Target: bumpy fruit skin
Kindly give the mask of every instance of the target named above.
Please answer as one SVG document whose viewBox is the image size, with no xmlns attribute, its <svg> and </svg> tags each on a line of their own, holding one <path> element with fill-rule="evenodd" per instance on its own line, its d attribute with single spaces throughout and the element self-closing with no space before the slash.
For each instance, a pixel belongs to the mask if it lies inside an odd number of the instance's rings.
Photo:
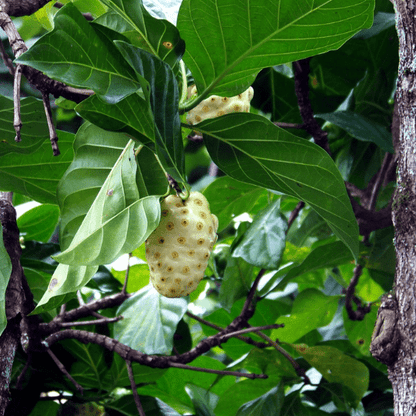
<svg viewBox="0 0 416 416">
<path fill-rule="evenodd" d="M 211 213 L 207 199 L 200 192 L 191 192 L 189 198 L 185 201 L 174 195 L 168 196 L 161 204 L 162 214 L 160 224 L 146 241 L 146 256 L 150 270 L 150 281 L 157 291 L 164 296 L 171 298 L 186 296 L 196 289 L 204 274 L 213 246 L 217 239 L 218 220 L 216 216 Z"/>
<path fill-rule="evenodd" d="M 227 114 L 237 112 L 250 112 L 250 102 L 254 95 L 254 91 L 252 87 L 250 87 L 245 91 L 237 96 L 229 97 L 224 97 L 213 95 L 204 100 L 196 107 L 188 112 L 186 118 L 188 124 L 193 125 L 197 124 L 206 119 L 218 117 Z M 194 86 L 189 90 L 190 96 L 196 94 L 196 87 Z"/>
</svg>

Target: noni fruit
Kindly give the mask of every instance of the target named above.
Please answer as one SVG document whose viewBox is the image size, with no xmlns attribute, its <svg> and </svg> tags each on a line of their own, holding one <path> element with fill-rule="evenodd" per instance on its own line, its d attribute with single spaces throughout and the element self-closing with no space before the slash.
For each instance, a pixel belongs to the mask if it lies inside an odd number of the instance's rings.
<svg viewBox="0 0 416 416">
<path fill-rule="evenodd" d="M 157 291 L 164 296 L 171 298 L 185 296 L 194 291 L 204 275 L 213 246 L 217 239 L 218 220 L 216 216 L 211 213 L 207 199 L 200 192 L 191 192 L 189 198 L 184 201 L 179 196 L 171 195 L 164 199 L 161 205 L 161 220 L 158 226 L 146 241 L 146 257 L 150 270 L 150 281 Z"/>
<path fill-rule="evenodd" d="M 227 114 L 237 112 L 250 112 L 250 102 L 255 92 L 251 86 L 247 90 L 233 97 L 224 97 L 213 95 L 204 100 L 198 105 L 187 113 L 186 119 L 188 124 L 193 125 L 197 124 L 206 119 L 215 118 Z M 196 94 L 196 87 L 194 86 L 190 88 L 190 96 Z"/>
</svg>

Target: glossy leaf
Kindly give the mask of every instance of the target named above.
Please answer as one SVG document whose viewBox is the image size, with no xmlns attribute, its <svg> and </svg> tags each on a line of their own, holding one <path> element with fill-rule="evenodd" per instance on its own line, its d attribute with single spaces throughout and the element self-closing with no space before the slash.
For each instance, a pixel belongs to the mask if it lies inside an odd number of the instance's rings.
<svg viewBox="0 0 416 416">
<path fill-rule="evenodd" d="M 118 341 L 142 352 L 148 354 L 170 354 L 173 346 L 173 336 L 179 323 L 186 311 L 188 303 L 185 298 L 181 298 L 173 299 L 164 297 L 156 292 L 152 286 L 148 285 L 124 302 L 117 311 L 117 315 L 123 315 L 124 319 L 117 322 L 114 326 L 114 336 Z"/>
<path fill-rule="evenodd" d="M 16 61 L 39 70 L 54 79 L 70 85 L 94 90 L 101 98 L 110 103 L 116 103 L 139 89 L 140 85 L 132 70 L 122 58 L 116 47 L 112 43 L 102 32 L 88 22 L 73 4 L 69 3 L 60 9 L 54 17 L 54 30 L 46 34 L 40 39 L 26 52 L 19 57 Z"/>
<path fill-rule="evenodd" d="M 338 48 L 361 29 L 371 27 L 374 4 L 374 0 L 332 0 L 306 1 L 282 0 L 278 3 L 268 0 L 258 0 L 254 3 L 247 0 L 240 1 L 238 5 L 232 0 L 183 0 L 178 17 L 178 27 L 186 45 L 185 62 L 193 74 L 199 92 L 206 90 L 210 95 L 214 94 L 228 96 L 233 96 L 240 93 L 251 85 L 255 76 L 261 69 L 297 60 Z"/>
<path fill-rule="evenodd" d="M 335 267 L 353 261 L 353 258 L 350 252 L 345 245 L 338 241 L 320 246 L 319 246 L 310 253 L 300 265 L 293 267 L 279 283 L 275 288 L 275 290 L 283 290 L 291 280 L 300 275 L 324 268 Z"/>
<path fill-rule="evenodd" d="M 143 86 L 144 94 L 151 106 L 156 130 L 156 148 L 161 160 L 167 171 L 177 180 L 181 182 L 185 182 L 184 167 L 184 156 L 179 114 L 179 92 L 176 78 L 171 69 L 168 65 L 156 57 L 145 51 L 124 42 L 115 42 L 125 59 L 129 62 L 139 76 Z"/>
<path fill-rule="evenodd" d="M 67 248 L 81 224 L 97 195 L 114 166 L 128 140 L 126 136 L 120 133 L 108 132 L 86 122 L 78 131 L 74 145 L 75 156 L 73 162 L 67 171 L 58 188 L 58 197 L 61 213 L 60 243 L 63 250 Z M 147 160 L 140 159 L 140 170 L 154 170 L 155 175 L 143 174 L 139 187 L 143 188 L 143 178 L 152 182 L 147 184 L 148 190 L 166 190 L 166 179 L 161 177 L 160 170 L 156 170 L 155 159 L 148 154 Z M 159 179 L 164 181 L 159 183 Z"/>
<path fill-rule="evenodd" d="M 235 217 L 246 212 L 250 212 L 260 196 L 268 193 L 262 188 L 243 183 L 228 176 L 224 176 L 216 179 L 205 189 L 203 193 L 210 203 L 211 212 L 218 217 L 219 223 L 218 232 L 221 232 L 232 220 Z"/>
<path fill-rule="evenodd" d="M 241 257 L 247 262 L 255 266 L 265 269 L 277 269 L 279 265 L 285 246 L 285 233 L 287 229 L 287 221 L 280 211 L 280 201 L 278 200 L 259 212 L 254 219 L 252 223 L 233 252 L 233 257 Z"/>
<path fill-rule="evenodd" d="M 145 50 L 157 56 L 171 66 L 173 66 L 179 61 L 185 50 L 185 43 L 180 37 L 179 33 L 176 27 L 170 21 L 153 18 L 143 5 L 142 1 L 116 0 L 102 0 L 104 4 L 109 7 L 109 12 L 100 17 L 97 22 L 121 33 L 128 38 L 132 44 Z"/>
<path fill-rule="evenodd" d="M 0 157 L 12 152 L 14 153 L 27 154 L 32 153 L 40 147 L 45 140 L 49 137 L 49 133 L 47 125 L 42 101 L 31 97 L 21 99 L 20 106 L 20 113 L 22 121 L 21 138 L 20 142 L 15 141 L 16 132 L 13 126 L 14 108 L 13 100 L 0 95 L 0 122 L 1 128 Z"/>
<path fill-rule="evenodd" d="M 72 148 L 74 137 L 72 133 L 62 131 L 58 131 L 59 142 L 58 143 L 61 154 L 57 157 L 53 156 L 51 145 L 49 140 L 43 140 L 42 144 L 33 152 L 26 155 L 22 155 L 18 153 L 11 153 L 4 157 L 0 157 L 0 189 L 3 191 L 13 191 L 27 196 L 39 202 L 53 204 L 57 204 L 56 194 L 58 184 L 72 160 L 73 156 L 73 150 Z"/>
<path fill-rule="evenodd" d="M 310 365 L 316 368 L 323 376 L 327 380 L 331 383 L 339 383 L 349 388 L 355 394 L 353 406 L 357 406 L 359 402 L 368 389 L 369 377 L 369 370 L 363 363 L 349 356 L 344 354 L 339 350 L 333 347 L 321 345 L 321 346 L 308 347 L 304 345 L 294 345 L 296 349 Z"/>
<path fill-rule="evenodd" d="M 200 387 L 196 386 L 192 384 L 187 384 L 185 387 L 186 392 L 190 397 L 193 403 L 195 410 L 196 414 L 200 416 L 216 416 L 213 410 L 218 401 L 218 397 L 209 391 Z"/>
<path fill-rule="evenodd" d="M 282 130 L 263 117 L 252 114 L 240 114 L 236 113 L 198 123 L 198 130 L 203 132 L 206 145 L 211 156 L 220 169 L 235 179 L 251 184 L 268 188 L 293 196 L 309 204 L 319 215 L 323 217 L 334 232 L 348 247 L 356 258 L 358 254 L 358 226 L 341 176 L 333 161 L 325 151 L 316 145 Z"/>
<path fill-rule="evenodd" d="M 339 298 L 338 296 L 327 296 L 315 289 L 308 289 L 303 291 L 296 297 L 291 314 L 287 317 L 279 317 L 276 322 L 285 324 L 284 328 L 272 330 L 272 339 L 277 338 L 283 342 L 293 343 L 312 330 L 328 325 L 332 320 L 337 309 Z"/>
<path fill-rule="evenodd" d="M 55 258 L 58 262 L 73 265 L 92 265 L 109 264 L 123 254 L 131 252 L 143 242 L 157 226 L 160 220 L 160 205 L 158 196 L 150 196 L 140 199 L 136 181 L 136 172 L 137 166 L 134 155 L 133 143 L 131 140 L 123 151 L 101 188 L 83 221 L 68 248 Z"/>
<path fill-rule="evenodd" d="M 52 235 L 58 223 L 59 217 L 59 208 L 55 205 L 42 205 L 29 210 L 17 219 L 17 223 L 20 232 L 26 240 L 34 240 L 41 241 L 46 243 Z"/>
<path fill-rule="evenodd" d="M 136 93 L 130 95 L 121 101 L 115 104 L 108 104 L 104 102 L 95 95 L 92 96 L 78 104 L 74 109 L 79 115 L 102 129 L 126 133 L 142 143 L 145 144 L 155 141 L 155 129 L 149 104 L 141 97 Z"/>
<path fill-rule="evenodd" d="M 11 259 L 8 254 L 4 245 L 3 238 L 3 228 L 0 224 L 0 336 L 6 327 L 7 323 L 6 310 L 6 291 L 9 280 L 11 275 L 12 269 Z"/>
<path fill-rule="evenodd" d="M 323 119 L 336 125 L 345 130 L 353 137 L 361 141 L 372 142 L 379 146 L 383 150 L 387 152 L 394 153 L 394 150 L 391 133 L 383 126 L 367 118 L 360 114 L 349 111 L 336 111 L 338 112 L 323 114 L 317 114 L 315 117 Z"/>
<path fill-rule="evenodd" d="M 193 414 L 193 405 L 191 399 L 185 391 L 184 386 L 190 384 L 201 387 L 216 394 L 220 394 L 230 386 L 230 381 L 227 381 L 228 377 L 218 380 L 218 375 L 203 372 L 189 371 L 182 369 L 170 368 L 163 376 L 157 380 L 155 384 L 150 384 L 138 388 L 139 395 L 147 395 L 159 398 L 182 413 Z M 204 355 L 197 358 L 192 362 L 192 366 L 217 370 L 225 370 L 226 366 L 218 360 Z"/>
<path fill-rule="evenodd" d="M 228 259 L 219 294 L 219 301 L 223 308 L 230 311 L 235 301 L 246 296 L 250 288 L 253 277 L 254 266 L 239 258 L 234 258 L 232 257 Z"/>
<path fill-rule="evenodd" d="M 237 416 L 279 416 L 283 405 L 284 397 L 283 386 L 280 384 L 265 394 L 256 399 L 252 400 L 241 406 L 237 413 Z"/>
</svg>

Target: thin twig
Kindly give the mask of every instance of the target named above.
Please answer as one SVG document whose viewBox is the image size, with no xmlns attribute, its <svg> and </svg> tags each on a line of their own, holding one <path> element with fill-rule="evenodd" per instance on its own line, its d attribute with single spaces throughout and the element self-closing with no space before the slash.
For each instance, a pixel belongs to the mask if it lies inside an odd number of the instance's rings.
<svg viewBox="0 0 416 416">
<path fill-rule="evenodd" d="M 275 125 L 281 128 L 289 128 L 298 129 L 300 130 L 305 129 L 305 124 L 303 123 L 299 124 L 283 122 L 274 122 Z"/>
<path fill-rule="evenodd" d="M 116 322 L 123 319 L 122 315 L 111 318 L 106 318 L 106 317 L 99 319 L 87 321 L 69 322 L 63 322 L 59 325 L 63 328 L 67 328 L 75 326 L 101 325 L 112 323 Z"/>
<path fill-rule="evenodd" d="M 222 375 L 228 375 L 240 377 L 243 377 L 251 379 L 265 379 L 269 377 L 265 374 L 245 373 L 223 370 L 218 370 L 202 368 L 191 366 L 185 364 L 177 363 L 171 363 L 170 365 L 171 367 L 185 369 L 194 371 L 203 372 Z"/>
<path fill-rule="evenodd" d="M 16 143 L 21 141 L 21 131 L 22 125 L 20 109 L 20 90 L 21 86 L 22 66 L 17 64 L 15 71 L 14 78 L 14 88 L 13 92 L 14 102 L 14 123 L 13 123 L 16 134 L 15 139 Z"/>
<path fill-rule="evenodd" d="M 348 315 L 349 319 L 354 320 L 363 320 L 366 314 L 371 311 L 371 305 L 362 306 L 360 301 L 354 299 L 355 288 L 358 283 L 363 270 L 363 266 L 358 263 L 354 269 L 353 276 L 348 287 L 346 291 L 345 305 Z M 357 310 L 353 310 L 352 305 L 352 300 L 354 300 L 357 305 Z"/>
<path fill-rule="evenodd" d="M 187 310 L 186 314 L 193 319 L 194 319 L 203 324 L 217 330 L 218 331 L 222 331 L 225 329 L 221 327 L 195 315 L 188 311 Z M 239 335 L 234 335 L 235 338 L 239 339 L 248 344 L 253 345 L 259 348 L 265 348 L 270 345 L 266 343 L 259 342 L 255 341 L 251 338 Z"/>
<path fill-rule="evenodd" d="M 258 274 L 250 290 L 243 307 L 240 315 L 244 315 L 244 314 L 248 309 L 252 308 L 252 302 L 256 291 L 260 280 L 266 271 L 265 269 L 261 269 Z"/>
<path fill-rule="evenodd" d="M 132 253 L 129 253 L 128 256 L 126 271 L 125 276 L 123 287 L 121 293 L 126 294 L 127 292 L 127 285 L 129 276 L 130 266 L 130 260 L 132 256 Z"/>
<path fill-rule="evenodd" d="M 42 91 L 42 95 L 45 113 L 47 121 L 47 123 L 49 131 L 49 135 L 54 156 L 58 156 L 60 153 L 59 148 L 57 142 L 58 142 L 58 138 L 54 124 L 52 118 L 52 113 L 50 104 L 49 95 L 46 91 Z"/>
<path fill-rule="evenodd" d="M 138 395 L 136 386 L 134 378 L 134 372 L 133 374 L 132 364 L 130 360 L 125 360 L 129 378 L 132 390 L 134 400 L 138 411 L 140 416 L 146 416 L 144 410 L 140 401 L 139 395 Z"/>
<path fill-rule="evenodd" d="M 75 379 L 71 376 L 64 366 L 56 356 L 50 349 L 51 348 L 47 348 L 47 352 L 53 360 L 62 373 L 72 382 L 81 395 L 83 394 L 83 390 L 82 386 L 77 383 Z"/>
<path fill-rule="evenodd" d="M 298 216 L 301 210 L 304 208 L 305 204 L 303 201 L 300 201 L 295 208 L 291 213 L 288 220 L 288 227 L 286 233 L 286 235 L 291 226 L 295 220 Z"/>
<path fill-rule="evenodd" d="M 285 325 L 281 324 L 270 324 L 272 325 L 268 325 L 256 327 L 251 327 L 239 330 L 234 332 L 228 333 L 227 334 L 220 337 L 221 342 L 222 341 L 229 338 L 236 337 L 237 337 L 242 334 L 249 333 L 253 333 L 265 330 L 282 328 Z"/>
</svg>

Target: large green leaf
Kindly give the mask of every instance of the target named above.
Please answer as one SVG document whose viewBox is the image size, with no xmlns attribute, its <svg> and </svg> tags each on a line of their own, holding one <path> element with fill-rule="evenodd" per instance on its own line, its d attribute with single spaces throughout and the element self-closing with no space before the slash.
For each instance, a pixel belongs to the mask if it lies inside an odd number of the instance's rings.
<svg viewBox="0 0 416 416">
<path fill-rule="evenodd" d="M 220 169 L 230 176 L 240 181 L 282 192 L 300 199 L 309 204 L 328 224 L 334 232 L 348 247 L 356 258 L 358 254 L 358 226 L 340 173 L 333 161 L 325 151 L 313 143 L 295 136 L 277 127 L 264 117 L 252 114 L 240 114 L 234 113 L 215 119 L 207 120 L 198 124 L 198 130 L 203 132 L 205 143 L 211 156 Z"/>
<path fill-rule="evenodd" d="M 43 140 L 42 144 L 32 153 L 25 155 L 17 153 L 11 153 L 4 157 L 0 157 L 0 190 L 16 192 L 28 196 L 33 199 L 40 202 L 55 204 L 57 203 L 56 195 L 58 183 L 73 159 L 73 151 L 72 147 L 74 139 L 74 134 L 62 131 L 58 131 L 60 154 L 59 156 L 53 156 L 51 145 L 49 140 Z"/>
<path fill-rule="evenodd" d="M 369 380 L 369 371 L 365 364 L 351 357 L 346 355 L 336 348 L 329 346 L 320 346 L 308 347 L 304 345 L 296 345 L 295 348 L 309 364 L 316 368 L 323 376 L 327 380 L 332 383 L 339 383 L 349 388 L 354 394 L 354 401 L 351 406 L 356 407 L 368 388 Z"/>
<path fill-rule="evenodd" d="M 3 238 L 3 228 L 0 223 L 0 335 L 5 329 L 7 324 L 6 309 L 6 300 L 5 298 L 7 286 L 11 275 L 12 270 L 12 266 L 10 258 L 8 254 L 4 245 Z"/>
<path fill-rule="evenodd" d="M 140 85 L 130 67 L 123 59 L 111 40 L 103 33 L 103 29 L 110 30 L 97 25 L 95 27 L 88 22 L 71 2 L 59 10 L 54 19 L 54 30 L 48 33 L 41 38 L 26 52 L 18 58 L 16 62 L 31 66 L 43 72 L 50 77 L 73 86 L 88 88 L 92 89 L 102 98 L 111 103 L 116 103 L 139 89 Z"/>
<path fill-rule="evenodd" d="M 121 101 L 115 104 L 108 104 L 104 102 L 95 95 L 94 95 L 83 101 L 76 106 L 75 110 L 79 115 L 97 126 L 107 130 L 126 133 L 144 144 L 155 141 L 155 129 L 150 106 L 139 94 L 135 93 L 130 95 Z"/>
<path fill-rule="evenodd" d="M 179 33 L 176 27 L 166 20 L 156 19 L 144 8 L 141 0 L 137 1 L 125 0 L 101 0 L 109 7 L 109 11 L 96 20 L 97 23 L 101 24 L 121 33 L 128 38 L 132 44 L 145 50 L 157 56 L 171 66 L 175 65 L 181 57 L 185 49 L 185 43 L 180 37 Z"/>
<path fill-rule="evenodd" d="M 332 320 L 337 309 L 339 298 L 338 296 L 327 296 L 315 289 L 308 289 L 301 292 L 296 298 L 290 316 L 277 318 L 277 323 L 285 325 L 284 328 L 274 329 L 270 338 L 276 339 L 277 338 L 281 341 L 291 343 L 296 341 L 314 329 L 328 325 Z"/>
<path fill-rule="evenodd" d="M 92 265 L 109 264 L 121 255 L 132 251 L 144 242 L 160 221 L 160 205 L 158 196 L 149 196 L 140 199 L 136 181 L 136 174 L 137 166 L 134 154 L 133 141 L 130 141 L 124 149 L 116 163 L 110 172 L 68 248 L 55 258 L 58 262 L 73 265 Z"/>
<path fill-rule="evenodd" d="M 74 144 L 75 158 L 59 185 L 58 190 L 58 198 L 61 211 L 60 243 L 63 251 L 68 247 L 98 193 L 127 143 L 128 139 L 124 134 L 108 132 L 86 122 L 78 131 Z M 149 195 L 154 191 L 157 196 L 165 192 L 167 184 L 160 167 L 157 163 L 155 157 L 147 152 L 140 152 L 137 160 L 140 165 L 135 174 L 141 176 L 137 181 L 139 188 L 141 197 Z M 154 172 L 151 176 L 148 171 Z"/>
<path fill-rule="evenodd" d="M 259 397 L 244 404 L 238 411 L 236 416 L 279 416 L 281 411 L 284 399 L 283 384 L 278 385 L 263 395 Z"/>
<path fill-rule="evenodd" d="M 34 240 L 44 242 L 46 243 L 50 238 L 54 232 L 59 220 L 59 208 L 55 205 L 44 204 L 36 207 L 26 212 L 17 219 L 17 223 L 20 232 L 26 240 Z"/>
<path fill-rule="evenodd" d="M 146 97 L 151 105 L 156 131 L 156 148 L 162 162 L 167 170 L 173 177 L 181 182 L 185 182 L 184 167 L 184 155 L 179 113 L 179 92 L 177 82 L 171 68 L 165 63 L 153 55 L 145 51 L 124 42 L 116 42 L 124 57 L 131 65 L 139 76 Z"/>
<path fill-rule="evenodd" d="M 287 229 L 287 220 L 280 211 L 280 201 L 278 200 L 261 211 L 257 214 L 249 228 L 240 241 L 233 252 L 233 257 L 241 257 L 247 262 L 263 269 L 277 269 L 279 265 L 285 246 L 285 233 Z"/>
<path fill-rule="evenodd" d="M 149 284 L 123 303 L 117 311 L 117 315 L 123 315 L 124 319 L 117 322 L 114 326 L 114 335 L 116 339 L 132 348 L 147 354 L 170 354 L 173 347 L 173 338 L 176 328 L 186 311 L 188 303 L 185 298 L 173 299 L 162 296 Z"/>
<path fill-rule="evenodd" d="M 31 97 L 23 98 L 20 103 L 20 113 L 22 121 L 21 138 L 20 142 L 15 141 L 16 132 L 13 126 L 14 110 L 14 105 L 13 100 L 0 95 L 0 124 L 1 126 L 0 157 L 12 152 L 24 154 L 31 153 L 38 149 L 47 138 L 49 133 L 44 110 L 43 101 Z"/>
<path fill-rule="evenodd" d="M 371 27 L 374 5 L 374 0 L 282 0 L 278 2 L 267 0 L 183 0 L 178 18 L 178 27 L 186 45 L 184 60 L 194 76 L 198 91 L 218 95 L 233 96 L 241 92 L 249 86 L 260 69 L 290 62 L 338 48 L 361 29 Z"/>
<path fill-rule="evenodd" d="M 208 186 L 204 191 L 204 195 L 210 202 L 210 206 L 211 212 L 217 216 L 219 223 L 218 232 L 222 231 L 232 220 L 235 217 L 246 212 L 250 212 L 253 207 L 261 195 L 267 195 L 267 191 L 262 188 L 243 183 L 227 176 L 217 178 L 217 179 Z"/>
<path fill-rule="evenodd" d="M 353 137 L 362 141 L 372 142 L 378 145 L 383 150 L 387 152 L 394 153 L 394 150 L 391 133 L 382 125 L 367 118 L 360 114 L 350 111 L 338 111 L 333 113 L 317 114 L 316 117 L 321 118 L 338 126 L 345 130 Z"/>
</svg>

